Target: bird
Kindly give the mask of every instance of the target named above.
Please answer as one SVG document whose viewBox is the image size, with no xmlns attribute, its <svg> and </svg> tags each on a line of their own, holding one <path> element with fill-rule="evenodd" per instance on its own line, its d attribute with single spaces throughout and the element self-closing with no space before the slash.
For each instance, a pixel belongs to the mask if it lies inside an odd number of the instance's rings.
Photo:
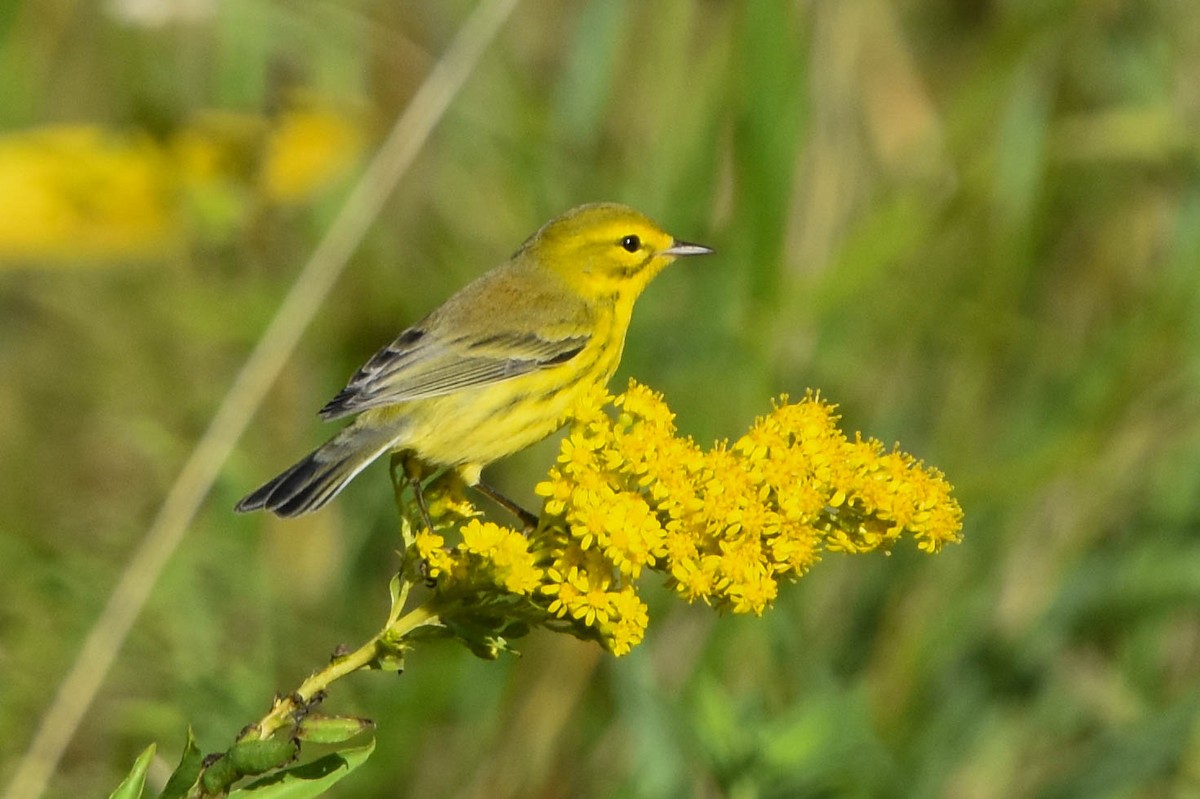
<svg viewBox="0 0 1200 799">
<path fill-rule="evenodd" d="M 455 469 L 465 483 L 503 501 L 481 482 L 481 469 L 552 434 L 569 420 L 573 406 L 596 387 L 605 386 L 619 365 L 635 301 L 653 278 L 675 259 L 714 252 L 709 247 L 675 239 L 642 213 L 626 205 L 606 202 L 578 206 L 546 222 L 507 260 L 474 280 L 373 355 L 318 413 L 326 421 L 355 416 L 354 421 L 308 455 L 240 500 L 234 508 L 239 512 L 267 510 L 281 517 L 294 517 L 321 509 L 370 463 L 385 453 L 405 453 L 432 467 Z"/>
</svg>

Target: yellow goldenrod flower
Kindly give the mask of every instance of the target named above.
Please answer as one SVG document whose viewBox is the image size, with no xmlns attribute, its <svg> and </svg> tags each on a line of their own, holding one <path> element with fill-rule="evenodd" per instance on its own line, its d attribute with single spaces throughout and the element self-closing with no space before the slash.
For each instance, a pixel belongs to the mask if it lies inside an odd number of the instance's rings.
<svg viewBox="0 0 1200 799">
<path fill-rule="evenodd" d="M 626 654 L 643 639 L 648 622 L 648 609 L 631 586 L 627 586 L 618 593 L 609 595 L 613 617 L 609 623 L 600 627 L 602 639 L 613 653 L 618 656 Z"/>
<path fill-rule="evenodd" d="M 453 572 L 453 558 L 447 550 L 443 549 L 444 541 L 443 537 L 431 531 L 423 531 L 416 536 L 415 543 L 415 549 L 425 566 L 427 576 L 431 579 L 436 579 Z"/>
<path fill-rule="evenodd" d="M 536 566 L 534 556 L 528 549 L 529 541 L 518 532 L 492 523 L 471 519 L 462 528 L 463 547 L 466 552 L 476 556 L 485 567 L 480 572 L 488 575 L 491 583 L 515 594 L 531 594 L 541 583 L 541 570 Z"/>
<path fill-rule="evenodd" d="M 475 558 L 473 585 L 487 584 L 533 600 L 520 611 L 526 624 L 563 624 L 577 636 L 594 638 L 615 654 L 624 654 L 643 639 L 648 616 L 634 581 L 647 569 L 659 572 L 682 598 L 738 613 L 762 614 L 777 598 L 781 580 L 799 579 L 819 558 L 822 550 L 856 553 L 889 547 L 906 534 L 928 553 L 960 538 L 962 513 L 941 473 L 896 450 L 886 452 L 880 442 L 856 436 L 852 442 L 838 429 L 835 408 L 812 394 L 793 404 L 784 397 L 732 445 L 720 442 L 707 451 L 675 433 L 673 416 L 660 395 L 633 382 L 626 393 L 616 398 L 598 392 L 581 406 L 546 480 L 536 487 L 545 502 L 540 524 L 527 540 L 515 531 L 472 519 L 461 528 L 462 548 L 452 550 L 457 565 L 465 552 Z M 440 536 L 417 535 L 415 547 L 433 577 L 448 572 Z M 459 584 L 439 582 L 438 591 L 460 590 Z M 603 411 L 606 403 L 616 410 L 612 417 Z"/>
</svg>

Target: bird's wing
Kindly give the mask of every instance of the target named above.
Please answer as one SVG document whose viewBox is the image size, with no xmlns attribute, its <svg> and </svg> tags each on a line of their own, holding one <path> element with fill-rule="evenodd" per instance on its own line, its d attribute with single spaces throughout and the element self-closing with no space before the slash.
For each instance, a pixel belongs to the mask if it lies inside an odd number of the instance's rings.
<svg viewBox="0 0 1200 799">
<path fill-rule="evenodd" d="M 433 397 L 505 380 L 569 361 L 583 349 L 591 336 L 583 333 L 547 337 L 529 333 L 503 331 L 446 339 L 417 326 L 407 330 L 374 356 L 355 374 L 346 387 L 319 412 L 324 419 L 334 419 L 373 408 L 411 400 Z"/>
</svg>

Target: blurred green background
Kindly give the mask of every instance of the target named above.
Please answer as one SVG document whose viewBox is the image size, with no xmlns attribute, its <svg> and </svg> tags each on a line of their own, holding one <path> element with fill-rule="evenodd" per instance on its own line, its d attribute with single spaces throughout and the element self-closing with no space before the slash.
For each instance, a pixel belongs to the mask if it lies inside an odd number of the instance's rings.
<svg viewBox="0 0 1200 799">
<path fill-rule="evenodd" d="M 684 431 L 703 441 L 739 434 L 778 392 L 816 388 L 841 407 L 845 428 L 893 442 L 947 472 L 967 513 L 964 543 L 929 558 L 904 541 L 891 556 L 828 556 L 762 618 L 722 617 L 654 591 L 646 644 L 619 661 L 565 636 L 534 635 L 515 656 L 489 664 L 448 643 L 416 652 L 405 675 L 359 674 L 337 685 L 328 707 L 377 719 L 380 748 L 335 796 L 1126 797 L 1200 796 L 1200 14 L 1185 0 L 867 0 L 779 2 L 589 0 L 523 3 L 505 24 L 327 300 L 168 568 L 51 784 L 50 797 L 106 795 L 149 741 L 160 742 L 159 782 L 192 724 L 204 750 L 219 749 L 341 644 L 362 642 L 382 622 L 397 536 L 385 469 L 373 467 L 322 513 L 292 522 L 231 513 L 235 500 L 329 435 L 314 413 L 375 348 L 511 251 L 545 219 L 580 202 L 609 198 L 638 206 L 680 237 L 716 246 L 719 255 L 668 269 L 640 300 L 621 371 L 664 391 Z M 53 691 L 199 435 L 370 153 L 472 9 L 468 2 L 201 0 L 9 0 L 0 6 L 0 225 L 0 785 L 9 780 Z M 492 468 L 492 480 L 525 501 L 555 453 L 550 441 Z"/>
</svg>

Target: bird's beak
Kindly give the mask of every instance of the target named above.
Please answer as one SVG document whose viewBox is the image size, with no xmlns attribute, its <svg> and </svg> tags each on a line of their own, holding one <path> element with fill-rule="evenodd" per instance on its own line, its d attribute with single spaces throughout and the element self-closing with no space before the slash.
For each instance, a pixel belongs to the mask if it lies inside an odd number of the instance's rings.
<svg viewBox="0 0 1200 799">
<path fill-rule="evenodd" d="M 672 246 L 661 253 L 665 255 L 678 256 L 685 256 L 709 254 L 715 251 L 711 248 L 697 244 L 674 240 Z"/>
</svg>

